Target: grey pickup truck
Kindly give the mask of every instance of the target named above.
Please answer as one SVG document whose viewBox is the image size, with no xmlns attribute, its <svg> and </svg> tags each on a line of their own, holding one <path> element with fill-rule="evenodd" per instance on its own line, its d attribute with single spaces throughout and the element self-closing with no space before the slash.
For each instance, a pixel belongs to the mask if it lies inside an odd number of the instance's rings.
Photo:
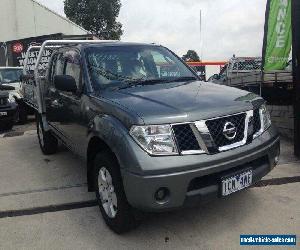
<svg viewBox="0 0 300 250">
<path fill-rule="evenodd" d="M 217 197 L 221 198 L 251 186 L 272 170 L 277 163 L 280 151 L 279 135 L 272 124 L 263 99 L 254 94 L 234 88 L 200 81 L 196 73 L 171 51 L 161 45 L 129 43 L 110 41 L 68 41 L 46 41 L 41 47 L 36 65 L 34 82 L 37 105 L 37 129 L 40 146 L 44 154 L 52 154 L 56 152 L 59 140 L 86 161 L 88 190 L 95 192 L 103 218 L 109 227 L 118 234 L 127 231 L 137 225 L 136 210 L 160 212 L 200 203 Z M 56 46 L 49 63 L 46 75 L 40 76 L 38 66 L 46 46 Z"/>
</svg>

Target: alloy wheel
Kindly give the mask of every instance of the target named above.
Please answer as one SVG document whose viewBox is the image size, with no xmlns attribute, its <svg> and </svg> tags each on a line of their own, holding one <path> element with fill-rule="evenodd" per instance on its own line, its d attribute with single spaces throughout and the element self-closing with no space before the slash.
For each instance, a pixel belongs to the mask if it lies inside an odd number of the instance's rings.
<svg viewBox="0 0 300 250">
<path fill-rule="evenodd" d="M 111 174 L 109 172 L 106 167 L 102 167 L 99 171 L 98 180 L 98 185 L 100 197 L 103 209 L 105 210 L 105 212 L 109 218 L 115 218 L 117 213 L 117 195 L 116 195 L 114 186 L 113 186 Z"/>
</svg>

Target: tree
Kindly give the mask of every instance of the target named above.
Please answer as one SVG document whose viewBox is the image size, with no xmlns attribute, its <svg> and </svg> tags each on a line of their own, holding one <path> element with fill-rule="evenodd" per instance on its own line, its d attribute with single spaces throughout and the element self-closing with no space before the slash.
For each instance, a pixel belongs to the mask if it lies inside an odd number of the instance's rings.
<svg viewBox="0 0 300 250">
<path fill-rule="evenodd" d="M 185 61 L 200 61 L 200 59 L 196 51 L 192 50 L 188 50 L 186 54 L 184 55 L 183 55 L 182 59 Z"/>
<path fill-rule="evenodd" d="M 64 0 L 64 11 L 68 19 L 81 26 L 93 34 L 97 35 L 100 39 L 107 39 L 120 40 L 121 36 L 123 33 L 122 28 L 122 24 L 116 20 L 119 14 L 121 6 L 121 0 Z"/>
</svg>

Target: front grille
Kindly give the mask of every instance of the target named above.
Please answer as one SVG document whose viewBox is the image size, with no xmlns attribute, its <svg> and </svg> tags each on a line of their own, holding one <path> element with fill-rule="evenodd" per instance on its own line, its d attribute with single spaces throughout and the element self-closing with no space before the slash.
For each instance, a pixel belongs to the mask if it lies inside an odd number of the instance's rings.
<svg viewBox="0 0 300 250">
<path fill-rule="evenodd" d="M 259 109 L 255 109 L 254 111 L 253 118 L 253 134 L 258 133 L 261 128 L 261 122 Z"/>
<path fill-rule="evenodd" d="M 246 113 L 243 113 L 239 114 L 226 117 L 223 117 L 211 120 L 206 120 L 206 124 L 213 139 L 217 147 L 221 147 L 229 145 L 238 142 L 242 141 L 244 137 L 245 123 Z M 233 124 L 236 128 L 236 134 L 235 138 L 231 140 L 226 138 L 224 134 L 223 133 L 224 127 L 227 122 L 229 122 Z"/>
<path fill-rule="evenodd" d="M 202 120 L 189 124 L 177 124 L 172 126 L 177 145 L 179 152 L 184 152 L 184 154 L 192 154 L 196 152 L 186 152 L 189 151 L 197 151 L 201 150 L 201 153 L 213 154 L 239 146 L 241 146 L 247 143 L 251 143 L 253 139 L 253 135 L 257 134 L 261 128 L 261 122 L 259 109 L 255 109 L 252 116 L 251 111 L 208 120 Z M 195 126 L 198 130 L 194 130 L 192 126 Z M 248 124 L 246 125 L 246 120 Z M 248 128 L 246 132 L 246 127 Z M 196 137 L 199 136 L 199 139 Z"/>
<path fill-rule="evenodd" d="M 1 99 L 0 97 L 0 106 L 6 106 L 8 102 L 8 99 L 6 97 L 2 97 Z"/>
<path fill-rule="evenodd" d="M 200 148 L 195 136 L 189 124 L 181 124 L 179 125 L 173 125 L 173 129 L 176 140 L 180 151 L 200 150 Z"/>
</svg>

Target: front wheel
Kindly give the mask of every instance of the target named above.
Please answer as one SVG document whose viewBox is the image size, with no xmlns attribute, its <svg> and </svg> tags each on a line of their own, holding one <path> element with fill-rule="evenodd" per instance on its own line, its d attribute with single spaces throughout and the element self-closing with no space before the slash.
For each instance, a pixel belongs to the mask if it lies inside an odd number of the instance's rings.
<svg viewBox="0 0 300 250">
<path fill-rule="evenodd" d="M 42 151 L 45 155 L 48 155 L 56 153 L 58 146 L 58 141 L 51 133 L 51 131 L 45 131 L 43 127 L 42 119 L 40 115 L 38 115 L 36 116 L 37 126 L 37 133 L 40 147 Z"/>
<path fill-rule="evenodd" d="M 137 226 L 138 224 L 131 207 L 128 203 L 124 190 L 118 162 L 112 153 L 108 151 L 102 151 L 96 155 L 94 162 L 94 182 L 96 190 L 96 197 L 103 217 L 106 223 L 110 228 L 110 229 L 119 234 L 129 231 Z"/>
</svg>

